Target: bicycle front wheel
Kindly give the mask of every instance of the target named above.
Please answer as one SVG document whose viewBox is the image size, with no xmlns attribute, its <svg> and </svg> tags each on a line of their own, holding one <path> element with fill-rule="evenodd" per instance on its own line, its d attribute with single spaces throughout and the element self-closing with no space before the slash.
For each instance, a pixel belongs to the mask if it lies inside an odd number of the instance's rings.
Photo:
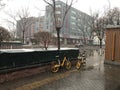
<svg viewBox="0 0 120 90">
<path fill-rule="evenodd" d="M 51 71 L 54 72 L 58 72 L 60 65 L 55 62 L 51 64 Z"/>
<path fill-rule="evenodd" d="M 68 71 L 71 67 L 71 63 L 68 59 L 65 63 L 65 66 Z"/>
<path fill-rule="evenodd" d="M 81 62 L 79 61 L 78 60 L 76 64 L 76 68 L 78 71 L 81 67 Z"/>
</svg>

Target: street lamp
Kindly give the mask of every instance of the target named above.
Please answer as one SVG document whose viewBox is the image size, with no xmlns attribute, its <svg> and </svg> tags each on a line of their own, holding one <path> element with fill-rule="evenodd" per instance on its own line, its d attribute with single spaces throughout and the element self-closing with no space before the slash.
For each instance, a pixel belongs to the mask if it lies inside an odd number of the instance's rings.
<svg viewBox="0 0 120 90">
<path fill-rule="evenodd" d="M 57 36 L 57 40 L 58 50 L 60 50 L 60 35 L 61 23 L 61 18 L 59 17 L 54 18 L 56 19 L 56 26 Z"/>
<path fill-rule="evenodd" d="M 57 40 L 58 50 L 60 50 L 60 31 L 61 27 L 56 27 L 57 33 Z"/>
</svg>

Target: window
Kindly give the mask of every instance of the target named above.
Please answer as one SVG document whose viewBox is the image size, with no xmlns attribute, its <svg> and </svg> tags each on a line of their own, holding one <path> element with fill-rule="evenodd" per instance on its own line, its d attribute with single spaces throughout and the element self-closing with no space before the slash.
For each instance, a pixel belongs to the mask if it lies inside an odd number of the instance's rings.
<svg viewBox="0 0 120 90">
<path fill-rule="evenodd" d="M 37 31 L 39 30 L 39 22 L 35 22 L 34 28 L 36 32 Z"/>
<path fill-rule="evenodd" d="M 56 5 L 56 8 L 61 8 L 61 5 Z"/>
<path fill-rule="evenodd" d="M 76 18 L 77 17 L 71 16 L 71 17 L 74 21 Z"/>
<path fill-rule="evenodd" d="M 55 11 L 55 14 L 61 14 L 61 11 Z"/>
<path fill-rule="evenodd" d="M 79 21 L 81 21 L 80 17 L 78 20 Z"/>
<path fill-rule="evenodd" d="M 71 12 L 74 14 L 76 14 L 76 12 L 72 10 Z"/>
<path fill-rule="evenodd" d="M 74 22 L 72 22 L 72 25 L 76 25 L 76 23 Z"/>
<path fill-rule="evenodd" d="M 48 25 L 46 26 L 47 28 L 48 30 Z"/>
<path fill-rule="evenodd" d="M 75 31 L 76 30 L 75 27 L 72 27 L 72 30 Z"/>
</svg>

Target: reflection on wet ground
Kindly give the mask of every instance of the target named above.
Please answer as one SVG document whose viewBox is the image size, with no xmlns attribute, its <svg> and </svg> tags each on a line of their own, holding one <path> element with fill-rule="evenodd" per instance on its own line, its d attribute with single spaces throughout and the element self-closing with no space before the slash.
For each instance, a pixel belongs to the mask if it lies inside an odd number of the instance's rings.
<svg viewBox="0 0 120 90">
<path fill-rule="evenodd" d="M 116 66 L 106 65 L 105 68 L 104 72 L 105 82 L 105 89 L 108 90 L 120 90 L 120 66 Z"/>
<path fill-rule="evenodd" d="M 104 55 L 98 55 L 100 54 L 96 51 L 94 51 L 94 56 L 89 56 L 87 59 L 87 64 L 86 69 L 82 69 L 79 71 L 72 73 L 68 76 L 64 78 L 48 84 L 41 87 L 34 89 L 37 90 L 120 90 L 120 66 L 107 65 L 105 64 L 104 66 Z"/>
<path fill-rule="evenodd" d="M 46 85 L 43 86 L 39 88 L 34 89 L 37 90 L 120 90 L 120 73 L 119 75 L 120 71 L 119 73 L 118 70 L 119 72 L 118 67 L 112 67 L 108 65 L 105 65 L 105 67 L 104 71 L 100 71 L 97 69 L 82 70 L 77 72 L 73 73 L 67 77 L 64 78 L 57 81 L 55 81 Z"/>
<path fill-rule="evenodd" d="M 35 90 L 120 90 L 120 66 L 117 66 L 104 64 L 104 53 L 100 54 L 99 50 L 92 50 L 91 52 L 94 54 L 90 55 L 89 56 L 90 50 L 88 54 L 88 50 L 87 52 L 87 60 L 86 67 L 81 68 L 80 70 L 76 70 L 74 67 L 70 70 L 68 71 L 64 69 L 62 69 L 57 73 L 46 72 L 36 75 L 29 77 L 23 79 L 25 80 L 20 79 L 20 80 L 13 81 L 6 83 L 0 85 L 0 90 Z"/>
</svg>

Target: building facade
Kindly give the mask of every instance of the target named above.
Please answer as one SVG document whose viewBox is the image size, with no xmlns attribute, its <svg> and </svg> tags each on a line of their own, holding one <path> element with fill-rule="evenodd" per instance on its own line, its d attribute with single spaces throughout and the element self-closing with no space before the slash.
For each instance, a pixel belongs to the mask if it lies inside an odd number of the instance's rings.
<svg viewBox="0 0 120 90">
<path fill-rule="evenodd" d="M 29 43 L 31 38 L 35 37 L 34 36 L 34 33 L 36 33 L 43 30 L 44 22 L 44 16 L 40 16 L 42 17 L 35 17 L 37 18 L 34 17 L 24 18 L 18 21 L 17 22 L 17 38 L 23 39 L 23 33 L 24 35 L 24 39 L 25 43 Z"/>
<path fill-rule="evenodd" d="M 63 21 L 63 18 L 65 14 L 66 5 L 65 3 L 60 1 L 56 1 L 56 9 L 55 14 L 60 22 L 59 25 L 60 23 L 62 27 L 60 31 L 60 38 L 61 38 L 60 40 L 62 44 L 72 44 L 81 43 L 79 42 L 83 41 L 83 37 L 85 41 L 86 39 L 87 41 L 88 37 L 86 33 L 85 34 L 85 29 L 91 29 L 87 27 L 89 26 L 87 26 L 90 19 L 93 19 L 90 16 L 72 7 L 71 7 L 66 15 L 65 19 Z M 46 30 L 52 33 L 57 37 L 56 32 L 54 20 L 53 14 L 53 10 L 51 6 L 50 5 L 46 6 L 45 20 L 44 29 L 45 30 Z M 63 27 L 62 25 L 63 23 Z M 67 7 L 68 9 L 68 6 Z"/>
<path fill-rule="evenodd" d="M 90 29 L 88 25 L 90 20 L 92 19 L 91 16 L 87 15 L 87 14 L 76 9 L 72 7 L 69 9 L 66 15 L 66 17 L 65 14 L 66 8 L 68 8 L 68 7 L 65 3 L 60 1 L 56 1 L 56 9 L 55 14 L 60 22 L 59 23 L 61 28 L 60 33 L 60 40 L 61 44 L 78 44 L 78 43 L 87 41 L 90 38 L 87 35 L 88 32 L 89 34 L 89 29 Z M 23 39 L 23 32 L 24 34 L 24 38 L 25 42 L 29 42 L 31 38 L 35 37 L 34 36 L 34 32 L 35 33 L 39 31 L 47 31 L 51 33 L 56 37 L 57 37 L 57 33 L 55 28 L 55 24 L 53 15 L 54 15 L 52 7 L 49 4 L 47 7 L 46 5 L 45 16 L 35 18 L 35 17 L 24 18 L 22 19 L 17 22 L 17 37 Z M 65 16 L 64 20 L 63 19 L 64 16 Z"/>
</svg>

